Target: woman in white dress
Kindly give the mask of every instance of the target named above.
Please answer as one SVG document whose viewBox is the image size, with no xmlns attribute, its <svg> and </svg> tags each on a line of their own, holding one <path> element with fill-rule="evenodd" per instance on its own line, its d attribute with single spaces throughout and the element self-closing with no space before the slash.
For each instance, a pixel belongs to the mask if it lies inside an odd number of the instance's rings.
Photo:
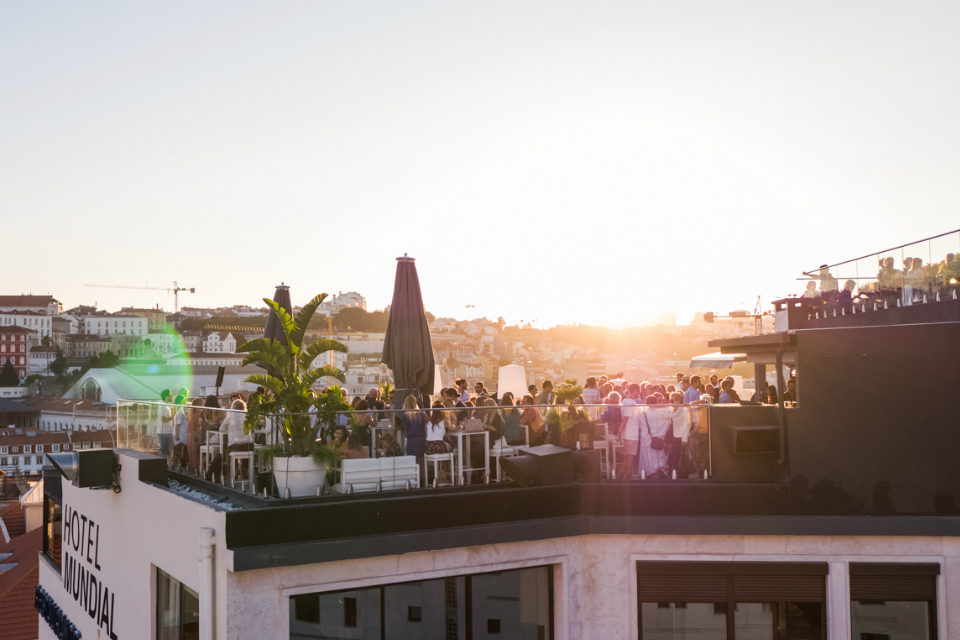
<svg viewBox="0 0 960 640">
<path fill-rule="evenodd" d="M 664 446 L 659 450 L 652 447 L 653 438 L 659 438 L 662 443 L 671 427 L 670 407 L 658 407 L 660 399 L 656 394 L 647 397 L 644 409 L 640 412 L 639 421 L 639 439 L 638 473 L 644 472 L 647 478 L 656 475 L 666 475 L 668 464 L 668 449 Z"/>
</svg>

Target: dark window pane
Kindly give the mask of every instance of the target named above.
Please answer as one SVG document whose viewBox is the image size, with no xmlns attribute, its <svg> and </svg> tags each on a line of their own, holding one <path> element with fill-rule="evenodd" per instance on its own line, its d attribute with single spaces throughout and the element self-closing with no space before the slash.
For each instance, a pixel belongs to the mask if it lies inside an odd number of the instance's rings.
<svg viewBox="0 0 960 640">
<path fill-rule="evenodd" d="M 822 604 L 807 602 L 800 603 L 780 601 L 765 603 L 736 603 L 734 618 L 736 640 L 819 640 L 823 638 L 823 630 Z M 777 635 L 777 629 L 781 629 L 781 634 Z"/>
<path fill-rule="evenodd" d="M 385 607 L 385 637 L 389 640 L 431 640 L 435 638 L 455 640 L 464 640 L 466 636 L 465 599 L 465 577 L 452 577 L 428 581 L 388 585 L 384 587 Z"/>
<path fill-rule="evenodd" d="M 851 605 L 852 640 L 930 640 L 930 606 L 928 602 L 887 601 L 883 602 L 853 601 Z"/>
<path fill-rule="evenodd" d="M 343 599 L 344 611 L 344 626 L 350 628 L 355 628 L 357 625 L 357 603 L 356 598 L 347 597 Z"/>
<path fill-rule="evenodd" d="M 43 541 L 43 551 L 54 563 L 58 568 L 62 567 L 61 553 L 62 537 L 62 523 L 61 506 L 49 497 L 45 497 L 44 501 L 43 524 L 44 528 Z"/>
<path fill-rule="evenodd" d="M 500 634 L 501 625 L 499 619 L 487 619 L 487 630 L 488 634 Z"/>
<path fill-rule="evenodd" d="M 725 607 L 718 613 L 713 603 L 683 603 L 682 608 L 673 603 L 667 603 L 667 607 L 662 607 L 657 603 L 641 603 L 642 629 L 642 640 L 726 640 L 726 620 Z"/>
<path fill-rule="evenodd" d="M 157 631 L 156 636 L 157 640 L 181 640 L 181 583 L 158 568 L 157 573 L 158 578 L 157 587 L 157 604 L 156 608 L 157 616 Z"/>
<path fill-rule="evenodd" d="M 193 591 L 183 585 L 181 599 L 182 613 L 181 617 L 182 625 L 182 640 L 199 640 L 199 602 L 198 595 Z"/>
<path fill-rule="evenodd" d="M 487 627 L 487 620 L 499 620 L 499 630 L 495 635 L 512 640 L 535 640 L 549 628 L 549 569 L 545 567 L 534 568 L 498 573 L 476 575 L 472 577 L 472 599 L 473 639 L 480 640 L 491 635 Z"/>
<path fill-rule="evenodd" d="M 380 588 L 324 594 L 305 594 L 290 598 L 290 639 L 350 638 L 352 640 L 379 640 L 381 631 L 380 602 Z M 298 618 L 298 614 L 303 614 L 303 618 Z"/>
<path fill-rule="evenodd" d="M 291 597 L 291 604 L 292 608 L 291 615 L 296 620 L 306 622 L 320 623 L 320 599 L 318 594 L 299 594 Z"/>
</svg>

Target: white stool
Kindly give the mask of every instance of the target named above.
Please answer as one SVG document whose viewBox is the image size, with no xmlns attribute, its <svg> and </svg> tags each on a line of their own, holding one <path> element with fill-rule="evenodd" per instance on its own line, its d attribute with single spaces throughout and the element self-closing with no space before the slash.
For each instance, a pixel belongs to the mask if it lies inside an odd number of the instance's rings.
<svg viewBox="0 0 960 640">
<path fill-rule="evenodd" d="M 602 476 L 606 478 L 609 477 L 609 457 L 610 459 L 609 443 L 605 440 L 598 440 L 593 442 L 593 449 L 600 451 L 601 457 L 601 470 Z"/>
<path fill-rule="evenodd" d="M 229 457 L 230 477 L 232 482 L 236 478 L 238 470 L 242 470 L 241 462 L 247 459 L 249 467 L 249 479 L 252 487 L 254 456 L 254 451 L 238 451 L 229 453 Z M 245 490 L 246 479 L 238 481 L 243 483 L 241 490 Z"/>
<path fill-rule="evenodd" d="M 618 452 L 620 455 L 624 455 L 625 445 L 621 444 L 615 444 L 612 449 L 613 453 L 612 458 L 614 471 L 618 468 Z"/>
<path fill-rule="evenodd" d="M 507 446 L 509 447 L 495 447 L 489 450 L 490 457 L 494 460 L 495 476 L 497 482 L 503 482 L 503 471 L 500 462 L 501 458 L 516 457 L 516 448 Z"/>
<path fill-rule="evenodd" d="M 438 473 L 440 468 L 438 465 L 446 462 L 450 462 L 450 478 L 455 477 L 456 470 L 455 467 L 455 456 L 453 452 L 438 454 L 430 454 L 424 456 L 424 464 L 426 468 L 426 474 L 427 484 L 430 485 L 430 470 L 432 465 L 434 478 L 438 478 Z"/>
<path fill-rule="evenodd" d="M 220 435 L 218 431 L 206 431 L 207 442 L 199 447 L 200 465 L 201 476 L 205 478 L 210 464 L 215 456 L 220 452 Z"/>
</svg>

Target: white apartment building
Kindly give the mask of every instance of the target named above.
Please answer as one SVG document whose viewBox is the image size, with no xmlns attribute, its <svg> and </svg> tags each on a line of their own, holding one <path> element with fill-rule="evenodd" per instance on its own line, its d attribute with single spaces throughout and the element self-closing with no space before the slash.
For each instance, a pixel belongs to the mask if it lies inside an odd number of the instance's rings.
<svg viewBox="0 0 960 640">
<path fill-rule="evenodd" d="M 0 312 L 20 311 L 21 312 L 27 311 L 49 316 L 55 316 L 62 312 L 62 304 L 52 296 L 48 295 L 0 295 Z"/>
<path fill-rule="evenodd" d="M 330 317 L 347 307 L 357 307 L 366 310 L 366 302 L 365 297 L 356 292 L 340 292 L 335 296 L 328 297 L 318 308 L 317 313 L 323 315 Z"/>
<path fill-rule="evenodd" d="M 32 346 L 29 351 L 27 363 L 27 376 L 36 374 L 45 375 L 50 375 L 50 367 L 56 356 L 56 352 L 57 348 L 53 346 Z"/>
<path fill-rule="evenodd" d="M 20 326 L 37 332 L 37 340 L 52 336 L 52 317 L 32 311 L 2 311 L 0 314 L 0 326 Z"/>
<path fill-rule="evenodd" d="M 149 322 L 147 318 L 131 315 L 114 314 L 110 315 L 93 315 L 80 317 L 80 333 L 87 335 L 111 336 L 116 335 L 145 336 L 149 335 Z"/>
<path fill-rule="evenodd" d="M 203 340 L 203 353 L 236 353 L 237 341 L 231 332 L 212 332 Z"/>
</svg>

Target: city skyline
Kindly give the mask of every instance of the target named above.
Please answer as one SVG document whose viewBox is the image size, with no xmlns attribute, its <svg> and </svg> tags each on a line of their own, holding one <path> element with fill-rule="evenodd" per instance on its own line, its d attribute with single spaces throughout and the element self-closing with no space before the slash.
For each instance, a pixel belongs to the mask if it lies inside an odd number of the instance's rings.
<svg viewBox="0 0 960 640">
<path fill-rule="evenodd" d="M 8 293 L 51 293 L 68 305 L 173 307 L 167 294 L 86 288 L 84 284 L 167 285 L 174 280 L 198 291 L 180 300 L 190 306 L 256 305 L 284 280 L 298 304 L 321 292 L 360 291 L 374 310 L 389 304 L 396 256 L 416 256 L 426 307 L 438 316 L 484 316 L 546 326 L 577 322 L 618 327 L 651 323 L 674 311 L 682 324 L 696 311 L 728 312 L 801 291 L 800 271 L 957 228 L 957 158 L 960 46 L 951 33 L 959 8 L 946 2 L 913 8 L 908 14 L 893 4 L 788 7 L 757 4 L 654 7 L 615 3 L 561 6 L 543 3 L 445 7 L 421 3 L 219 8 L 174 3 L 151 7 L 10 6 L 2 9 L 0 48 L 7 99 L 0 101 L 0 210 L 14 225 L 7 248 L 10 264 L 28 265 L 5 280 Z"/>
</svg>

